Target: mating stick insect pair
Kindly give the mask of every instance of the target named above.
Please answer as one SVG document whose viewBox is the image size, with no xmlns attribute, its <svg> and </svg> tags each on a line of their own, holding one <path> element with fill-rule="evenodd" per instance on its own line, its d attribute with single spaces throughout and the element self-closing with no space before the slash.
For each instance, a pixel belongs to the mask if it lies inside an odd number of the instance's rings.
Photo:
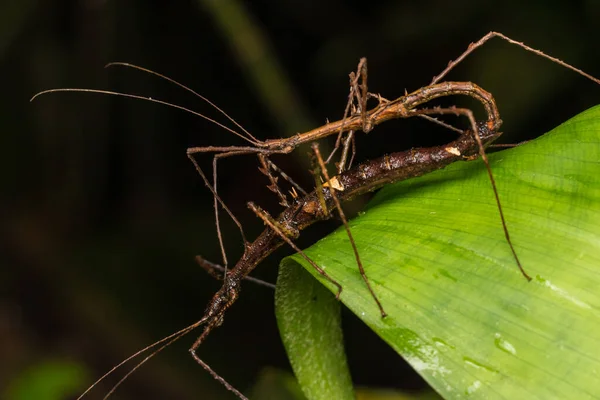
<svg viewBox="0 0 600 400">
<path fill-rule="evenodd" d="M 196 350 L 212 330 L 223 322 L 225 311 L 238 299 L 241 281 L 270 253 L 285 242 L 306 258 L 316 270 L 336 287 L 338 297 L 343 288 L 300 250 L 293 242 L 301 230 L 316 221 L 331 218 L 331 209 L 336 208 L 347 230 L 361 274 L 383 317 L 385 312 L 367 278 L 341 206 L 341 202 L 392 182 L 417 176 L 445 166 L 454 161 L 481 156 L 486 166 L 494 192 L 505 236 L 519 269 L 525 278 L 531 279 L 521 265 L 510 240 L 492 173 L 485 152 L 485 147 L 498 137 L 501 121 L 494 99 L 489 93 L 471 82 L 441 82 L 448 72 L 474 50 L 496 36 L 570 69 L 600 84 L 599 80 L 559 60 L 498 33 L 490 32 L 448 65 L 429 85 L 391 101 L 368 93 L 366 82 L 366 60 L 361 60 L 356 74 L 351 74 L 351 87 L 348 105 L 343 119 L 286 139 L 259 140 L 244 129 L 220 109 L 205 98 L 174 80 L 143 68 L 123 63 L 108 64 L 133 67 L 170 81 L 195 94 L 221 112 L 244 132 L 239 133 L 205 116 L 177 105 L 135 95 L 88 89 L 55 89 L 38 93 L 34 98 L 45 93 L 63 91 L 78 91 L 102 93 L 142 99 L 185 110 L 209 120 L 246 140 L 250 146 L 213 146 L 187 149 L 188 156 L 214 197 L 216 224 L 225 270 L 223 285 L 210 302 L 202 319 L 178 332 L 142 350 L 115 367 L 106 376 L 125 362 L 145 351 L 160 345 L 162 346 L 131 370 L 124 379 L 154 354 L 197 327 L 204 324 L 204 329 L 190 350 L 195 360 L 241 399 L 245 397 L 215 372 L 196 355 Z M 355 130 L 371 131 L 375 126 L 392 118 L 453 114 L 467 116 L 470 128 L 459 139 L 444 146 L 392 154 L 351 169 L 352 159 L 347 164 L 347 157 L 353 142 Z M 248 207 L 263 220 L 268 227 L 252 244 L 246 240 L 240 223 L 219 197 L 217 190 L 217 163 L 219 159 L 244 154 L 255 154 L 259 157 L 262 172 L 270 179 L 270 187 L 278 196 L 285 209 L 276 219 L 252 203 Z M 268 159 L 270 155 L 291 153 L 299 144 L 312 142 L 318 164 L 326 183 L 321 185 L 318 179 L 314 192 L 306 193 Z M 244 253 L 234 268 L 229 270 L 221 235 L 218 211 L 220 205 L 240 228 L 245 248 Z M 471 110 L 456 108 L 418 108 L 434 99 L 459 94 L 474 98 L 482 104 L 487 114 L 487 121 L 476 123 Z M 333 134 L 339 134 L 334 151 L 343 148 L 336 176 L 330 179 L 315 141 Z M 303 194 L 290 203 L 277 185 L 277 180 L 270 171 L 278 172 Z M 212 184 L 194 158 L 196 153 L 214 153 Z M 380 103 L 367 112 L 367 98 L 376 98 Z M 200 264 L 211 270 L 214 265 L 200 258 Z"/>
</svg>

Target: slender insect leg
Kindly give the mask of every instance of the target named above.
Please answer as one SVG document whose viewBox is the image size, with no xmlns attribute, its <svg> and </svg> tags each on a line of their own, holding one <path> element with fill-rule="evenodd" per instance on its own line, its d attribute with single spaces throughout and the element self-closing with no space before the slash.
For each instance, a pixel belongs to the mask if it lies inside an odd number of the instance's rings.
<svg viewBox="0 0 600 400">
<path fill-rule="evenodd" d="M 326 203 L 325 198 L 323 192 L 323 183 L 321 169 L 319 162 L 315 163 L 313 157 L 312 162 L 313 169 L 311 170 L 315 183 L 315 192 L 317 195 L 317 199 L 321 210 L 317 210 L 317 215 L 328 216 L 330 212 Z M 313 153 L 314 156 L 314 150 Z"/>
<path fill-rule="evenodd" d="M 206 271 L 209 275 L 215 279 L 220 281 L 224 279 L 225 273 L 225 268 L 217 264 L 215 264 L 205 259 L 201 255 L 196 255 L 195 260 L 200 267 Z"/>
<path fill-rule="evenodd" d="M 342 286 L 335 280 L 331 277 L 319 266 L 302 250 L 292 241 L 291 237 L 297 237 L 298 231 L 293 227 L 288 225 L 288 226 L 283 225 L 274 220 L 268 213 L 252 202 L 248 202 L 248 207 L 271 229 L 295 251 L 301 255 L 317 272 L 334 285 L 338 290 L 336 297 L 338 300 L 342 292 Z"/>
<path fill-rule="evenodd" d="M 419 117 L 427 120 L 448 129 L 456 132 L 462 134 L 464 133 L 464 131 L 434 117 L 427 115 L 419 115 Z M 367 93 L 368 97 L 376 99 L 380 104 L 385 104 L 391 102 L 379 94 Z"/>
<path fill-rule="evenodd" d="M 137 364 L 120 379 L 104 397 L 105 400 L 109 398 L 117 389 L 125 381 L 139 368 L 157 354 L 190 332 L 201 324 L 203 320 L 201 320 L 188 327 L 181 330 L 158 341 L 142 350 L 144 351 L 168 340 L 168 341 L 150 354 Z M 118 365 L 121 365 L 129 360 L 133 357 L 139 355 L 141 351 L 131 356 Z M 77 400 L 81 399 L 85 393 L 84 392 Z"/>
<path fill-rule="evenodd" d="M 339 162 L 337 166 L 338 174 L 342 172 L 347 169 L 350 169 L 352 165 L 356 151 L 354 131 L 349 131 L 343 146 L 343 150 L 342 155 Z M 346 162 L 350 148 L 352 150 L 350 162 Z"/>
<path fill-rule="evenodd" d="M 348 110 L 350 107 L 353 114 L 359 112 L 362 122 L 362 129 L 367 134 L 373 127 L 367 128 L 368 124 L 367 115 L 367 102 L 371 95 L 368 91 L 367 81 L 368 77 L 367 68 L 367 59 L 363 57 L 360 59 L 356 74 L 350 74 L 350 84 L 351 88 L 347 107 L 344 116 L 346 119 Z M 356 146 L 354 130 L 350 130 L 343 145 L 343 152 L 337 167 L 338 174 L 346 170 L 351 168 L 356 152 Z M 350 147 L 352 151 L 350 161 L 347 163 L 347 159 Z M 386 100 L 378 96 L 379 102 Z M 357 102 L 358 106 L 354 105 L 354 99 Z"/>
<path fill-rule="evenodd" d="M 486 168 L 494 194 L 505 237 L 508 244 L 519 269 L 523 276 L 529 281 L 533 280 L 524 270 L 512 243 L 499 196 L 496 183 L 492 171 L 490 164 L 478 131 L 476 122 L 472 112 L 470 109 L 452 107 L 450 108 L 439 108 L 414 110 L 413 113 L 434 114 L 453 114 L 466 116 L 469 120 L 473 134 L 478 144 L 480 156 L 485 164 Z"/>
<path fill-rule="evenodd" d="M 350 84 L 351 88 L 348 103 L 346 110 L 350 107 L 352 115 L 359 114 L 362 122 L 362 128 L 363 132 L 368 133 L 373 128 L 367 117 L 367 103 L 369 96 L 367 81 L 368 77 L 367 68 L 367 59 L 361 57 L 356 74 L 350 74 Z M 356 152 L 356 146 L 354 134 L 354 130 L 350 130 L 344 142 L 342 155 L 337 166 L 337 170 L 338 174 L 350 168 L 354 159 Z M 352 153 L 349 164 L 347 158 L 351 146 Z M 344 116 L 347 119 L 347 110 Z M 356 105 L 354 102 L 356 99 Z"/>
<path fill-rule="evenodd" d="M 359 61 L 356 73 L 352 72 L 349 74 L 350 82 L 350 89 L 347 103 L 342 120 L 345 121 L 351 115 L 360 113 L 363 121 L 363 129 L 366 124 L 366 104 L 368 99 L 367 80 L 367 59 L 363 57 Z M 328 164 L 341 145 L 344 132 L 344 123 L 342 123 L 336 141 L 334 148 L 329 155 L 324 163 Z M 344 171 L 345 162 L 340 161 L 338 165 L 338 172 L 340 173 Z M 344 153 L 347 153 L 347 145 L 348 141 L 346 138 L 344 145 Z M 354 136 L 354 130 L 350 130 L 348 136 Z M 361 84 L 358 80 L 362 80 Z"/>
<path fill-rule="evenodd" d="M 382 319 L 387 316 L 387 315 L 373 289 L 363 267 L 356 244 L 353 237 L 346 217 L 336 193 L 337 189 L 330 185 L 329 188 L 331 194 L 339 215 L 343 223 L 348 236 L 351 243 L 355 258 L 361 275 L 371 295 L 375 301 L 380 311 Z M 321 169 L 321 171 L 325 178 L 326 182 L 331 182 L 323 160 L 319 151 L 317 143 L 313 143 L 312 148 Z"/>
<path fill-rule="evenodd" d="M 255 154 L 274 153 L 267 150 L 259 151 L 262 149 L 248 148 L 241 148 L 217 154 L 213 157 L 213 185 L 211 191 L 214 196 L 214 205 L 217 233 L 223 257 L 225 257 L 225 253 L 221 230 L 220 227 L 220 222 L 218 208 L 218 202 L 222 205 L 239 228 L 244 242 L 244 246 L 247 247 L 249 243 L 245 237 L 241 224 L 225 206 L 223 202 L 218 195 L 217 186 L 217 163 L 219 159 L 234 156 L 248 154 Z M 225 269 L 227 269 L 228 263 L 224 262 Z M 276 189 L 279 190 L 276 184 L 275 185 Z"/>
<path fill-rule="evenodd" d="M 224 246 L 220 226 L 220 222 L 218 210 L 218 201 L 223 207 L 224 203 L 217 194 L 217 175 L 218 177 L 217 164 L 219 159 L 234 156 L 248 154 L 262 154 L 256 149 L 252 149 L 248 150 L 243 148 L 240 150 L 235 150 L 216 154 L 213 158 L 213 187 L 212 191 L 214 195 L 214 205 L 217 233 L 223 256 L 225 256 Z M 244 241 L 244 247 L 248 247 L 249 243 L 246 239 L 242 229 L 241 224 L 233 215 L 231 211 L 224 207 L 238 227 Z M 227 271 L 228 264 L 224 261 L 224 267 Z"/>
<path fill-rule="evenodd" d="M 279 174 L 304 196 L 308 195 L 308 193 L 298 184 L 288 175 L 273 162 L 267 157 L 265 157 L 265 160 L 269 167 Z"/>
<path fill-rule="evenodd" d="M 239 398 L 243 400 L 247 400 L 249 399 L 236 389 L 217 373 L 205 362 L 196 354 L 196 351 L 200 345 L 212 330 L 219 325 L 222 317 L 218 315 L 210 319 L 210 320 L 202 333 L 197 339 L 189 350 L 190 353 L 194 360 L 208 372 L 213 378 L 219 382 L 228 390 L 232 392 Z"/>
<path fill-rule="evenodd" d="M 228 390 L 235 394 L 239 399 L 243 400 L 247 400 L 249 399 L 245 396 L 232 385 L 229 383 L 215 371 L 206 363 L 201 359 L 200 359 L 196 353 L 196 349 L 193 348 L 189 350 L 192 356 L 196 362 L 210 374 L 213 378 L 219 382 Z"/>
<path fill-rule="evenodd" d="M 227 270 L 222 266 L 211 262 L 205 259 L 198 254 L 195 259 L 199 266 L 206 271 L 209 275 L 218 280 L 222 281 Z M 244 279 L 259 285 L 268 287 L 275 290 L 275 285 L 271 283 L 249 276 L 245 276 Z"/>
<path fill-rule="evenodd" d="M 512 44 L 519 46 L 525 50 L 547 59 L 551 61 L 575 72 L 599 84 L 600 84 L 600 80 L 569 64 L 557 58 L 551 56 L 541 51 L 528 46 L 521 42 L 512 39 L 500 33 L 491 31 L 476 42 L 470 44 L 465 52 L 464 52 L 457 58 L 449 63 L 447 67 L 438 75 L 433 78 L 431 84 L 434 84 L 438 82 L 443 78 L 457 65 L 476 49 L 480 47 L 493 37 L 498 37 Z"/>
<path fill-rule="evenodd" d="M 278 178 L 273 176 L 270 171 L 270 166 L 266 160 L 266 155 L 262 154 L 257 154 L 258 158 L 261 165 L 258 170 L 265 175 L 266 175 L 271 184 L 266 187 L 272 192 L 276 193 L 280 200 L 280 205 L 287 208 L 289 205 L 287 198 L 281 191 L 277 183 Z"/>
<path fill-rule="evenodd" d="M 211 185 L 206 176 L 193 155 L 196 153 L 195 148 L 191 148 L 187 150 L 187 156 L 190 160 L 201 177 L 206 187 L 210 190 L 213 195 L 215 203 L 214 204 L 215 209 L 217 233 L 222 255 L 224 265 L 227 266 L 228 264 L 221 233 L 219 220 L 218 217 L 218 208 L 217 204 L 220 204 L 238 227 L 240 231 L 245 247 L 248 242 L 243 231 L 241 224 L 222 200 L 218 194 L 216 188 Z M 238 150 L 236 151 L 231 151 L 227 153 L 218 154 L 216 157 L 224 154 L 228 155 L 247 154 L 251 151 L 243 150 Z"/>
<path fill-rule="evenodd" d="M 420 117 L 436 124 L 448 129 L 456 132 L 460 134 L 464 134 L 464 130 L 462 130 L 444 122 L 436 118 L 432 117 L 428 115 L 420 115 Z"/>
<path fill-rule="evenodd" d="M 268 177 L 270 184 L 267 188 L 278 195 L 280 203 L 283 207 L 289 207 L 290 205 L 285 194 L 283 194 L 277 183 L 278 179 L 271 174 L 271 169 L 278 173 L 282 177 L 292 185 L 294 189 L 298 190 L 302 195 L 306 196 L 307 192 L 282 170 L 269 159 L 267 155 L 263 153 L 259 153 L 258 156 L 261 167 L 259 167 L 259 171 Z"/>
<path fill-rule="evenodd" d="M 508 144 L 492 144 L 487 147 L 489 148 L 512 148 L 520 146 L 529 142 L 529 140 L 525 140 L 518 143 Z"/>
<path fill-rule="evenodd" d="M 360 115 L 363 122 L 363 131 L 368 134 L 367 125 L 367 120 L 366 116 L 367 112 L 368 88 L 367 83 L 368 74 L 367 65 L 367 59 L 363 57 L 360 60 L 355 76 L 350 75 L 351 79 L 351 94 L 353 91 L 357 104 L 357 110 Z"/>
<path fill-rule="evenodd" d="M 348 164 L 348 168 L 351 168 L 352 165 L 356 154 L 356 142 L 354 137 L 353 136 L 351 140 L 352 148 L 352 154 L 350 160 Z"/>
</svg>

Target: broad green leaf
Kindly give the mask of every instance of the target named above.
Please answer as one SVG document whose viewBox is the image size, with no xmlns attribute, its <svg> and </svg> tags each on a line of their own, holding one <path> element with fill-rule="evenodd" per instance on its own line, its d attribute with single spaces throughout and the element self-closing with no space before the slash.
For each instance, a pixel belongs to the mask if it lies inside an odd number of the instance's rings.
<svg viewBox="0 0 600 400">
<path fill-rule="evenodd" d="M 520 273 L 505 240 L 489 179 L 481 160 L 457 163 L 423 177 L 391 185 L 381 190 L 362 215 L 349 222 L 368 276 L 389 317 L 382 319 L 358 272 L 347 236 L 341 229 L 312 246 L 305 252 L 343 286 L 341 301 L 357 315 L 403 357 L 445 398 L 512 399 L 595 399 L 600 393 L 600 112 L 598 106 L 575 117 L 543 136 L 522 146 L 489 155 L 513 243 L 524 267 L 534 279 L 528 283 Z M 284 344 L 301 334 L 305 343 L 310 343 L 309 334 L 321 337 L 328 334 L 325 328 L 306 331 L 303 315 L 298 313 L 294 324 L 282 325 Z M 304 365 L 296 350 L 287 349 L 295 371 L 309 371 L 300 381 L 319 380 L 323 372 L 316 366 Z M 332 291 L 334 287 L 325 281 L 298 255 L 283 260 L 281 275 L 300 264 Z M 284 301 L 277 301 L 278 316 L 292 312 Z M 308 353 L 312 347 L 307 345 L 301 352 Z M 331 397 L 308 396 L 311 400 Z M 325 350 L 321 358 L 332 356 Z"/>
</svg>

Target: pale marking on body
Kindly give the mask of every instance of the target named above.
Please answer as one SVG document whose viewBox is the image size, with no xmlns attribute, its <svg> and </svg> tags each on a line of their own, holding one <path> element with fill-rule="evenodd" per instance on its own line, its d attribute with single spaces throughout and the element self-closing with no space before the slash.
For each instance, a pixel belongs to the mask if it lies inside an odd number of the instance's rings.
<svg viewBox="0 0 600 400">
<path fill-rule="evenodd" d="M 335 176 L 332 178 L 327 182 L 326 182 L 321 186 L 326 187 L 330 187 L 338 191 L 344 191 L 345 188 L 343 184 L 338 178 L 339 177 Z"/>
<path fill-rule="evenodd" d="M 390 170 L 392 169 L 390 162 L 390 157 L 387 155 L 385 155 L 384 158 L 385 164 L 387 169 Z"/>
<path fill-rule="evenodd" d="M 364 170 L 364 165 L 361 165 L 359 168 L 359 172 L 361 176 L 362 179 L 366 179 L 367 178 L 366 174 Z"/>
<path fill-rule="evenodd" d="M 462 155 L 461 154 L 458 148 L 454 147 L 446 147 L 445 150 L 446 151 L 451 154 L 458 156 Z"/>
</svg>

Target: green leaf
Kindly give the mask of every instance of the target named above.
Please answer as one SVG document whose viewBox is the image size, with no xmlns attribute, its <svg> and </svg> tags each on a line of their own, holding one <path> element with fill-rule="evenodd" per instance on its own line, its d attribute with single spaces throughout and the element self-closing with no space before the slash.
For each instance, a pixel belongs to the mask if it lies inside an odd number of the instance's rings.
<svg viewBox="0 0 600 400">
<path fill-rule="evenodd" d="M 594 399 L 600 391 L 600 110 L 598 106 L 577 116 L 545 135 L 524 145 L 489 156 L 513 243 L 525 269 L 534 279 L 530 283 L 520 274 L 504 236 L 489 179 L 481 160 L 457 163 L 423 177 L 391 185 L 381 190 L 364 213 L 349 223 L 368 276 L 389 317 L 382 319 L 358 272 L 348 238 L 341 229 L 312 246 L 305 252 L 343 286 L 341 301 L 347 306 L 403 357 L 445 398 L 515 399 L 520 398 Z M 294 336 L 303 335 L 304 342 L 310 342 L 308 335 L 325 336 L 329 327 L 307 331 L 302 315 L 298 313 L 295 324 L 280 324 L 286 345 Z M 288 348 L 288 354 L 300 381 L 321 379 L 322 371 L 302 363 L 297 350 Z M 334 287 L 323 279 L 300 257 L 296 255 L 282 261 L 281 274 L 288 274 L 300 264 L 332 291 Z M 277 301 L 278 318 L 289 311 L 284 301 Z M 299 351 L 307 354 L 313 348 L 307 345 Z M 324 359 L 330 352 L 316 348 Z M 308 371 L 308 376 L 301 377 L 299 370 Z M 309 399 L 332 398 L 308 395 Z"/>
<path fill-rule="evenodd" d="M 68 398 L 81 390 L 89 379 L 88 371 L 81 365 L 72 361 L 60 360 L 45 360 L 28 368 L 9 384 L 6 390 L 4 398 L 16 400 L 27 400 L 31 399 L 42 400 L 58 400 Z"/>
<path fill-rule="evenodd" d="M 352 383 L 345 358 L 340 320 L 340 306 L 338 301 L 320 284 L 300 268 L 286 268 L 279 271 L 275 302 L 279 329 L 288 354 L 294 354 L 290 361 L 303 391 L 308 399 L 354 399 Z"/>
</svg>

